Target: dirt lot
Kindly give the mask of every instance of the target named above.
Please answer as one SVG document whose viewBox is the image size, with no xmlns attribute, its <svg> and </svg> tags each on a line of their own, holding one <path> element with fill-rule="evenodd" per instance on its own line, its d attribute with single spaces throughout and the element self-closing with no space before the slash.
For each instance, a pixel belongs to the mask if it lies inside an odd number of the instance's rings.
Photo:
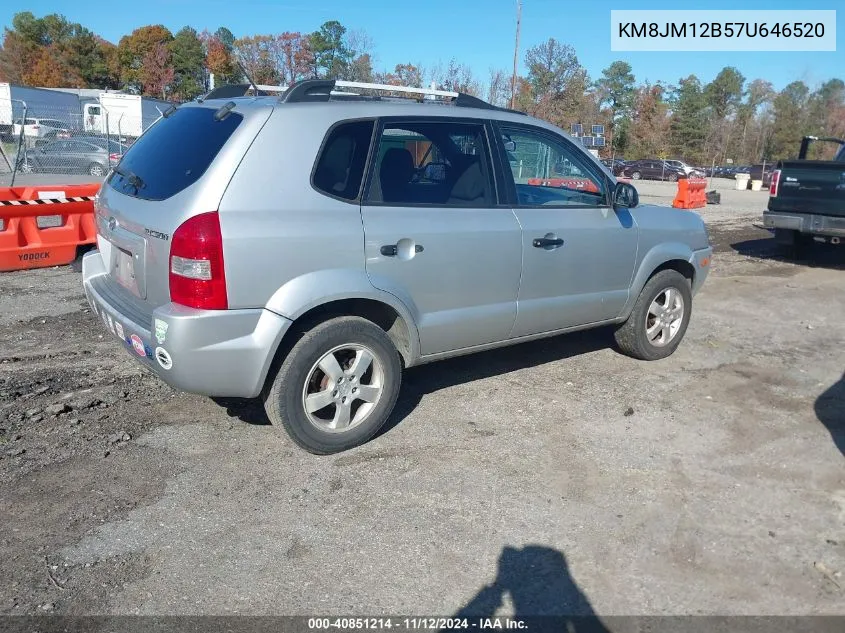
<svg viewBox="0 0 845 633">
<path fill-rule="evenodd" d="M 698 298 L 686 340 L 674 356 L 658 363 L 639 363 L 614 352 L 608 331 L 578 334 L 408 370 L 395 419 L 383 435 L 356 451 L 329 457 L 306 455 L 268 425 L 260 406 L 253 402 L 221 401 L 177 393 L 136 367 L 86 308 L 77 270 L 69 267 L 0 275 L 0 614 L 453 614 L 464 608 L 482 614 L 845 614 L 845 320 L 845 250 L 820 253 L 811 263 L 782 261 L 767 232 L 756 228 L 766 193 L 724 191 L 722 206 L 703 209 L 717 251 L 711 276 Z M 670 203 L 673 186 L 642 182 L 643 201 Z"/>
</svg>

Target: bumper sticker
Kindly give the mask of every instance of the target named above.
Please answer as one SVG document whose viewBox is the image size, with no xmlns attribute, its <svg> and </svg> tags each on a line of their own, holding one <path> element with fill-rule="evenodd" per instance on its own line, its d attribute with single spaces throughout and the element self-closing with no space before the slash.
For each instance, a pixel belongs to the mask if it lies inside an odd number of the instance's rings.
<svg viewBox="0 0 845 633">
<path fill-rule="evenodd" d="M 168 323 L 164 321 L 159 319 L 155 319 L 154 324 L 154 328 L 156 341 L 160 344 L 164 343 L 166 339 L 166 335 L 168 328 Z"/>
<path fill-rule="evenodd" d="M 157 361 L 162 368 L 166 370 L 170 370 L 173 364 L 172 359 L 167 351 L 162 347 L 157 347 L 155 351 L 155 357 Z"/>
<path fill-rule="evenodd" d="M 140 356 L 145 357 L 146 355 L 145 347 L 142 340 L 137 334 L 132 334 L 130 338 L 133 347 L 136 353 Z"/>
</svg>

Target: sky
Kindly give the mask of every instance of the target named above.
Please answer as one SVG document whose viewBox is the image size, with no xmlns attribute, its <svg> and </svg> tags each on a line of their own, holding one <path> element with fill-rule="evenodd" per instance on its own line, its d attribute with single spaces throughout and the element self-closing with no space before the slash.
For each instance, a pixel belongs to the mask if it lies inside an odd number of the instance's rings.
<svg viewBox="0 0 845 633">
<path fill-rule="evenodd" d="M 723 66 L 735 66 L 748 79 L 762 78 L 772 82 L 776 90 L 799 78 L 812 87 L 832 77 L 845 78 L 845 2 L 841 0 L 731 0 L 712 0 L 683 7 L 665 0 L 609 0 L 523 0 L 520 48 L 520 69 L 524 73 L 524 50 L 551 37 L 573 46 L 579 59 L 594 80 L 612 62 L 620 58 L 630 62 L 637 80 L 672 84 L 694 72 L 703 82 L 711 81 Z M 313 32 L 325 21 L 335 19 L 351 30 L 364 30 L 374 41 L 375 70 L 392 69 L 397 63 L 414 63 L 430 68 L 439 62 L 446 66 L 451 57 L 470 66 L 483 83 L 488 80 L 490 68 L 512 70 L 516 17 L 516 0 L 147 0 L 124 4 L 119 11 L 114 4 L 73 0 L 28 0 L 25 6 L 37 16 L 59 13 L 115 43 L 135 28 L 151 24 L 163 24 L 174 32 L 187 24 L 200 31 L 226 25 L 236 36 L 294 31 Z M 759 9 L 761 21 L 772 9 L 837 9 L 837 52 L 614 52 L 610 50 L 610 9 L 665 9 Z M 4 2 L 0 10 L 0 25 L 9 26 L 15 12 L 23 9 L 20 3 Z"/>
</svg>

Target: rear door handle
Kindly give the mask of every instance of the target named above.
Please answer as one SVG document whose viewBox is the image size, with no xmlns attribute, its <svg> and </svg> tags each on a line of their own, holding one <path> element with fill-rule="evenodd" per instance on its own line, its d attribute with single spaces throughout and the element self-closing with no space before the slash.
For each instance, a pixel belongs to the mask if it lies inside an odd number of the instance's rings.
<svg viewBox="0 0 845 633">
<path fill-rule="evenodd" d="M 541 238 L 534 238 L 533 243 L 534 248 L 558 248 L 564 244 L 564 240 L 561 238 L 552 238 L 545 237 Z"/>
</svg>

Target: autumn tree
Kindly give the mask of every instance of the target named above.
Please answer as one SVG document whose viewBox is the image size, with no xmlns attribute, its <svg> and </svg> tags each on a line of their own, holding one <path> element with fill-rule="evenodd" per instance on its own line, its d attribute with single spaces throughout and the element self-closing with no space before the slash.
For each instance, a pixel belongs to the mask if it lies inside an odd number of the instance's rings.
<svg viewBox="0 0 845 633">
<path fill-rule="evenodd" d="M 6 30 L 3 51 L 0 55 L 0 72 L 12 82 L 49 87 L 113 87 L 117 81 L 109 66 L 102 40 L 80 24 L 70 22 L 63 15 L 51 14 L 38 19 L 30 12 L 22 12 L 15 15 L 12 21 L 13 30 Z"/>
<path fill-rule="evenodd" d="M 236 60 L 240 62 L 249 77 L 258 84 L 269 84 L 276 85 L 280 83 L 280 79 L 276 62 L 276 38 L 271 35 L 257 35 L 238 38 L 234 41 L 233 49 Z"/>
<path fill-rule="evenodd" d="M 50 45 L 39 49 L 39 51 L 24 75 L 23 79 L 26 84 L 50 88 L 55 87 L 81 87 L 85 85 L 83 79 L 69 63 L 60 46 L 56 45 Z"/>
<path fill-rule="evenodd" d="M 313 54 L 309 46 L 309 37 L 298 32 L 284 32 L 276 38 L 275 54 L 276 58 L 277 71 L 282 83 L 286 85 L 302 80 L 308 76 L 313 64 Z"/>
<path fill-rule="evenodd" d="M 199 36 L 205 52 L 205 66 L 209 73 L 214 75 L 215 85 L 222 85 L 228 83 L 234 83 L 241 80 L 241 73 L 236 64 L 233 51 L 234 38 L 228 29 L 221 27 L 214 34 L 204 31 Z"/>
<path fill-rule="evenodd" d="M 143 94 L 163 99 L 167 99 L 172 90 L 175 75 L 170 48 L 164 42 L 158 42 L 144 56 L 139 76 L 143 90 Z"/>
<path fill-rule="evenodd" d="M 668 156 L 669 142 L 669 130 L 668 107 L 664 99 L 664 89 L 662 85 L 646 83 L 637 89 L 634 97 L 630 135 L 630 143 L 631 149 L 629 158 L 639 158 Z"/>
<path fill-rule="evenodd" d="M 121 79 L 124 85 L 136 93 L 155 94 L 160 97 L 162 93 L 160 83 L 161 79 L 166 75 L 165 69 L 156 66 L 161 63 L 169 63 L 170 55 L 168 49 L 170 43 L 173 39 L 171 32 L 165 27 L 161 25 L 152 25 L 139 28 L 120 40 L 117 53 L 121 71 Z M 152 81 L 149 91 L 145 86 L 145 78 Z"/>
<path fill-rule="evenodd" d="M 422 69 L 417 65 L 409 63 L 397 64 L 392 72 L 384 72 L 377 74 L 375 78 L 377 82 L 390 85 L 399 86 L 422 87 L 424 81 Z"/>
<path fill-rule="evenodd" d="M 14 30 L 6 28 L 4 34 L 3 42 L 0 51 L 0 80 L 15 84 L 24 84 L 24 76 L 32 66 L 35 60 L 39 55 L 39 47 Z"/>
</svg>

